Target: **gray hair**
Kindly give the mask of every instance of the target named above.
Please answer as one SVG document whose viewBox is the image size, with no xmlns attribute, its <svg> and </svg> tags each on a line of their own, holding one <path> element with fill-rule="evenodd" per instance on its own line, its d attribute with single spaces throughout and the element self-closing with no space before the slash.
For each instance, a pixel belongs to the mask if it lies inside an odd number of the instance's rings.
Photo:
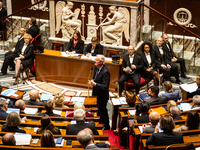
<svg viewBox="0 0 200 150">
<path fill-rule="evenodd" d="M 17 100 L 15 103 L 15 108 L 19 108 L 21 111 L 22 109 L 25 105 L 24 101 L 20 99 L 21 100 Z"/>
<path fill-rule="evenodd" d="M 39 91 L 37 90 L 31 90 L 29 94 L 31 100 L 36 100 L 39 96 Z"/>
<path fill-rule="evenodd" d="M 11 127 L 19 126 L 20 124 L 21 119 L 20 118 L 18 113 L 16 112 L 12 112 L 10 113 L 9 113 L 6 119 L 6 126 Z"/>
<path fill-rule="evenodd" d="M 181 113 L 181 111 L 179 107 L 177 106 L 173 106 L 170 108 L 170 112 L 173 116 L 173 118 L 179 117 Z"/>
<path fill-rule="evenodd" d="M 74 112 L 74 117 L 76 121 L 80 121 L 84 120 L 85 116 L 85 111 L 82 109 L 76 109 Z"/>
<path fill-rule="evenodd" d="M 200 95 L 197 95 L 193 96 L 193 103 L 196 105 L 200 105 Z"/>
<path fill-rule="evenodd" d="M 6 102 L 6 99 L 1 97 L 0 100 L 0 107 L 3 107 Z"/>
<path fill-rule="evenodd" d="M 6 133 L 2 138 L 2 141 L 4 145 L 15 145 L 16 144 L 16 140 L 15 139 L 14 134 L 10 133 Z"/>
<path fill-rule="evenodd" d="M 84 130 L 80 130 L 82 131 L 78 132 L 77 136 L 77 140 L 81 143 L 81 146 L 82 144 L 84 148 L 85 147 L 89 144 L 92 139 L 92 136 L 88 131 Z"/>
<path fill-rule="evenodd" d="M 105 63 L 105 56 L 103 55 L 99 54 L 95 56 L 98 57 L 99 57 L 101 62 L 103 62 L 104 65 Z"/>
</svg>

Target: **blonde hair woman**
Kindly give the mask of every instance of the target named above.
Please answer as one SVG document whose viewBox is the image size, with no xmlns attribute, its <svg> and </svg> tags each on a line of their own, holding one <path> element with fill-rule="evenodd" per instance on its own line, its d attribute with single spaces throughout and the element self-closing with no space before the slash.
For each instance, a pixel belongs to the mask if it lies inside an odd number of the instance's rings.
<svg viewBox="0 0 200 150">
<path fill-rule="evenodd" d="M 56 107 L 64 107 L 68 108 L 68 106 L 65 106 L 64 103 L 65 98 L 63 93 L 57 93 L 54 97 L 55 108 Z"/>
</svg>

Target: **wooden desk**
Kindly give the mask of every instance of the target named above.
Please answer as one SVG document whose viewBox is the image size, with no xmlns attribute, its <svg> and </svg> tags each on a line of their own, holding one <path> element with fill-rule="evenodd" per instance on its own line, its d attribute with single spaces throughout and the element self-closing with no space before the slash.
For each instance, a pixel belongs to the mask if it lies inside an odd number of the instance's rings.
<svg viewBox="0 0 200 150">
<path fill-rule="evenodd" d="M 45 48 L 44 53 L 40 54 L 37 53 L 35 58 L 36 60 L 36 80 L 47 82 L 60 83 L 64 84 L 63 83 L 71 85 L 79 86 L 88 87 L 88 78 L 89 72 L 91 67 L 94 67 L 94 61 L 85 59 L 79 59 L 61 56 L 61 52 L 52 50 L 48 50 L 46 49 Z M 119 64 L 115 64 L 111 62 L 106 62 L 105 66 L 109 69 L 110 73 L 110 89 L 115 89 L 116 82 L 118 82 L 120 75 L 120 66 Z"/>
<path fill-rule="evenodd" d="M 19 95 L 17 97 L 11 96 L 0 95 L 2 97 L 11 99 L 15 100 L 22 99 L 24 94 L 27 92 L 23 91 L 20 90 L 14 93 L 15 94 Z M 10 88 L 4 87 L 3 86 L 2 93 L 4 90 L 8 90 Z"/>
</svg>

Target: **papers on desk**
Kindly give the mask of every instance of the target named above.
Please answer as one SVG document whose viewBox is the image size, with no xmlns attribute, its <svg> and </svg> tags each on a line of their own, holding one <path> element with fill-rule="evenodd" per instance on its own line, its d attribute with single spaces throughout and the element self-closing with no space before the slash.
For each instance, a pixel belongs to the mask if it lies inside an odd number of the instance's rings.
<svg viewBox="0 0 200 150">
<path fill-rule="evenodd" d="M 138 127 L 140 131 L 140 133 L 143 133 L 143 126 L 138 126 Z M 150 127 L 150 125 L 146 125 L 146 127 Z"/>
<path fill-rule="evenodd" d="M 10 114 L 8 113 L 14 112 L 18 112 L 16 113 L 20 114 L 20 109 L 16 108 L 8 108 L 6 112 L 6 113 Z"/>
<path fill-rule="evenodd" d="M 16 144 L 17 145 L 30 145 L 30 143 L 32 136 L 29 134 L 27 134 L 15 133 L 14 138 L 15 136 Z"/>
<path fill-rule="evenodd" d="M 24 113 L 27 114 L 35 115 L 37 113 L 38 109 L 39 108 L 27 108 L 27 107 L 24 109 Z"/>
<path fill-rule="evenodd" d="M 192 107 L 191 104 L 187 103 L 182 103 L 178 104 L 178 106 L 179 107 L 181 111 L 186 111 L 191 110 Z"/>
<path fill-rule="evenodd" d="M 53 110 L 53 113 L 61 116 L 62 111 L 60 110 Z"/>
<path fill-rule="evenodd" d="M 139 94 L 139 99 L 141 100 L 145 100 L 151 98 L 148 94 Z"/>
<path fill-rule="evenodd" d="M 120 105 L 127 104 L 126 99 L 125 97 L 120 97 L 119 99 L 117 98 L 112 98 L 112 101 L 113 105 Z"/>
<path fill-rule="evenodd" d="M 195 92 L 198 87 L 197 88 L 196 81 L 195 83 L 187 84 L 181 84 L 180 86 L 183 90 L 188 92 L 191 93 Z"/>
<path fill-rule="evenodd" d="M 56 144 L 56 146 L 61 147 L 63 147 L 64 143 L 64 139 L 63 138 L 61 144 L 56 143 L 57 139 L 54 139 L 54 141 Z"/>
<path fill-rule="evenodd" d="M 16 93 L 17 91 L 18 90 L 8 89 L 6 91 L 5 89 L 2 93 L 1 91 L 1 95 L 8 96 L 8 97 Z"/>
<path fill-rule="evenodd" d="M 41 96 L 41 100 L 46 101 L 49 99 L 52 99 L 50 98 L 54 95 L 50 94 L 42 94 Z"/>
<path fill-rule="evenodd" d="M 70 100 L 72 98 L 68 96 L 64 96 L 65 98 L 64 102 L 69 102 Z"/>
<path fill-rule="evenodd" d="M 38 127 L 34 127 L 34 132 L 38 132 L 36 131 L 40 128 Z"/>
<path fill-rule="evenodd" d="M 77 123 L 76 120 L 71 120 L 71 123 L 69 124 L 76 124 Z M 89 123 L 91 122 L 85 121 L 85 123 Z"/>
<path fill-rule="evenodd" d="M 79 102 L 81 103 L 84 104 L 85 98 L 86 97 L 72 97 L 71 102 L 72 100 L 73 104 L 77 104 L 75 103 Z"/>
<path fill-rule="evenodd" d="M 136 116 L 135 115 L 136 110 L 128 110 L 130 115 L 132 116 Z"/>
<path fill-rule="evenodd" d="M 61 52 L 61 55 L 65 57 L 69 57 L 71 55 L 69 55 L 65 52 Z"/>
<path fill-rule="evenodd" d="M 105 61 L 111 61 L 112 63 L 112 58 L 107 58 L 106 56 Z"/>
</svg>

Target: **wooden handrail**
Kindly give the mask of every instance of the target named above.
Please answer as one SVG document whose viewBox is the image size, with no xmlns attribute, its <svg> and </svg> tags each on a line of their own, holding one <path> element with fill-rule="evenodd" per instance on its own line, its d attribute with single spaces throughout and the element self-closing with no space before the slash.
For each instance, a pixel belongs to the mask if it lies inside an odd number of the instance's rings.
<svg viewBox="0 0 200 150">
<path fill-rule="evenodd" d="M 166 16 L 155 9 L 149 6 L 150 5 L 142 4 L 143 5 L 148 8 L 155 12 L 166 19 L 172 22 L 178 26 L 185 30 L 194 36 L 200 39 L 200 36 L 199 36 L 188 29 L 182 26 L 171 19 Z"/>
<path fill-rule="evenodd" d="M 40 1 L 33 4 L 27 6 L 9 15 L 1 19 L 3 20 L 11 16 L 24 10 L 30 7 L 38 4 L 44 1 L 45 0 L 40 0 Z"/>
</svg>

